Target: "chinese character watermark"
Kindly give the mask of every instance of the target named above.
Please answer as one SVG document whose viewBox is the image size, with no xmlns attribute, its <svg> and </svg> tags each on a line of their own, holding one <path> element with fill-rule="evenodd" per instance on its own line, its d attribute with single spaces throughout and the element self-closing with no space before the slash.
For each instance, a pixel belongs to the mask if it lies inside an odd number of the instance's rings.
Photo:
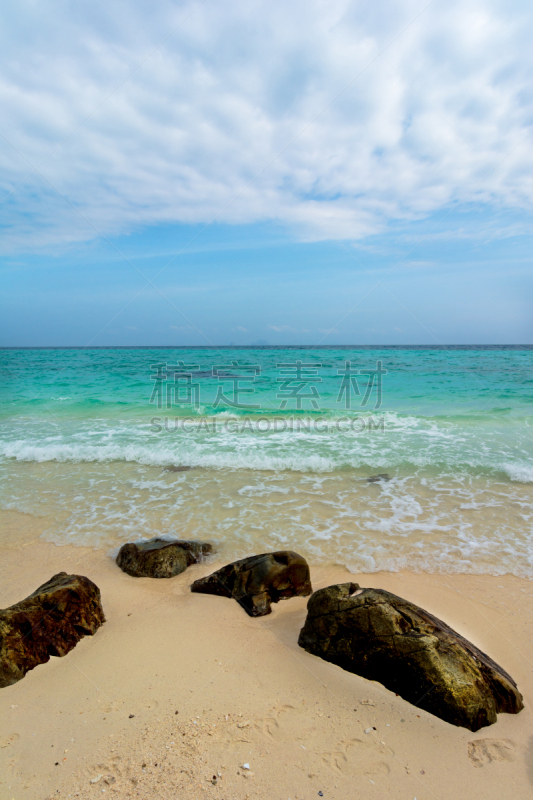
<svg viewBox="0 0 533 800">
<path fill-rule="evenodd" d="M 243 364 L 236 361 L 226 364 L 212 366 L 210 371 L 200 371 L 199 365 L 179 361 L 175 364 L 157 363 L 150 366 L 152 372 L 151 379 L 154 383 L 149 402 L 156 405 L 158 409 L 187 405 L 198 409 L 200 405 L 200 383 L 193 378 L 206 377 L 217 380 L 215 399 L 211 401 L 214 409 L 224 406 L 235 409 L 256 411 L 261 409 L 260 404 L 247 401 L 245 396 L 255 394 L 256 389 L 252 385 L 261 374 L 261 366 L 257 364 Z M 308 363 L 298 360 L 294 362 L 283 362 L 275 365 L 282 376 L 275 379 L 279 386 L 275 398 L 281 401 L 277 409 L 283 411 L 288 408 L 302 412 L 306 401 L 313 411 L 320 411 L 319 402 L 321 398 L 317 386 L 324 381 L 318 374 L 322 363 Z M 356 369 L 351 361 L 346 360 L 343 369 L 337 369 L 337 375 L 342 378 L 335 403 L 342 404 L 346 410 L 352 410 L 355 398 L 362 398 L 358 404 L 359 409 L 366 408 L 374 389 L 376 398 L 373 410 L 377 410 L 382 406 L 383 390 L 383 377 L 388 371 L 383 369 L 381 360 L 377 360 L 375 369 Z M 367 376 L 366 386 L 358 384 L 358 376 Z"/>
<path fill-rule="evenodd" d="M 343 377 L 336 402 L 340 403 L 344 400 L 344 408 L 348 410 L 352 408 L 351 404 L 352 394 L 355 396 L 362 396 L 357 382 L 356 375 L 368 376 L 368 380 L 365 393 L 359 407 L 366 407 L 376 378 L 376 402 L 374 406 L 374 410 L 380 409 L 382 401 L 382 376 L 387 374 L 387 370 L 382 369 L 382 363 L 379 359 L 376 363 L 376 369 L 372 370 L 352 369 L 352 361 L 345 361 L 345 368 L 337 370 L 337 374 Z"/>
<path fill-rule="evenodd" d="M 213 377 L 217 377 L 220 384 L 213 405 L 216 409 L 221 402 L 233 408 L 246 409 L 259 409 L 261 405 L 248 403 L 243 403 L 239 401 L 239 395 L 246 394 L 254 394 L 256 390 L 252 387 L 241 387 L 240 381 L 255 381 L 255 378 L 261 374 L 261 367 L 257 365 L 241 365 L 234 360 L 230 365 L 225 365 L 213 366 L 212 371 Z M 224 382 L 232 382 L 231 398 L 224 394 Z M 230 373 L 226 370 L 238 370 L 242 372 L 251 372 L 247 375 Z"/>
<path fill-rule="evenodd" d="M 302 410 L 302 406 L 303 400 L 309 400 L 313 409 L 319 410 L 318 400 L 320 399 L 319 393 L 314 383 L 322 383 L 322 378 L 316 377 L 317 373 L 317 369 L 321 367 L 322 363 L 314 364 L 305 364 L 299 360 L 292 363 L 279 363 L 276 365 L 282 374 L 291 375 L 289 378 L 277 378 L 276 381 L 282 384 L 275 398 L 283 400 L 278 408 L 285 411 L 288 402 L 294 400 L 296 410 Z M 310 387 L 308 392 L 303 391 L 306 387 Z"/>
<path fill-rule="evenodd" d="M 193 372 L 199 370 L 199 366 L 195 364 L 186 364 L 181 361 L 174 365 L 170 365 L 166 363 L 152 364 L 150 368 L 155 374 L 151 375 L 151 379 L 155 382 L 149 402 L 153 404 L 157 404 L 157 408 L 162 408 L 164 398 L 166 401 L 166 409 L 170 409 L 175 405 L 186 404 L 198 408 L 200 404 L 200 384 L 192 382 Z"/>
</svg>

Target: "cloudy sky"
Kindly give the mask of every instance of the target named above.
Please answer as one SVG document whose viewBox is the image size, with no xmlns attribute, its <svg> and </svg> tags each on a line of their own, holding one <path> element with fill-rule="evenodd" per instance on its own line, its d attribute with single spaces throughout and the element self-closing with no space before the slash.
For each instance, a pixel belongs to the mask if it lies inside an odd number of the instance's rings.
<svg viewBox="0 0 533 800">
<path fill-rule="evenodd" d="M 504 343 L 533 342 L 531 228 L 533 197 L 533 147 L 532 16 L 526 3 L 479 0 L 380 0 L 372 4 L 358 0 L 208 0 L 187 2 L 96 0 L 8 0 L 3 6 L 0 58 L 0 248 L 4 288 L 2 345 L 333 343 Z"/>
</svg>

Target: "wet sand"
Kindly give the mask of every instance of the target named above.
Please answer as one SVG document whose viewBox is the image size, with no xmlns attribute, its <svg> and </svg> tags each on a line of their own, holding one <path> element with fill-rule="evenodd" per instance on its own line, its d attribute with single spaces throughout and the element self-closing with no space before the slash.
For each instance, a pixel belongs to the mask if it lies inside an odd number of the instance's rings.
<svg viewBox="0 0 533 800">
<path fill-rule="evenodd" d="M 40 800 L 51 797 L 194 798 L 300 800 L 320 797 L 413 800 L 530 798 L 533 794 L 533 636 L 533 585 L 512 576 L 434 575 L 403 572 L 352 575 L 343 567 L 310 564 L 314 589 L 349 580 L 395 592 L 435 613 L 492 657 L 514 677 L 524 697 L 525 709 L 518 715 L 500 715 L 496 724 L 475 733 L 450 725 L 410 705 L 376 683 L 359 678 L 304 652 L 296 642 L 306 614 L 306 598 L 280 602 L 269 617 L 253 620 L 232 600 L 189 593 L 190 582 L 220 566 L 221 562 L 199 565 L 170 580 L 134 579 L 121 572 L 106 552 L 71 546 L 60 547 L 38 538 L 51 521 L 13 512 L 1 512 L 1 605 L 5 607 L 23 598 L 60 570 L 86 575 L 99 586 L 107 621 L 94 637 L 85 637 L 71 653 L 32 670 L 21 682 L 0 690 L 0 798 Z"/>
</svg>

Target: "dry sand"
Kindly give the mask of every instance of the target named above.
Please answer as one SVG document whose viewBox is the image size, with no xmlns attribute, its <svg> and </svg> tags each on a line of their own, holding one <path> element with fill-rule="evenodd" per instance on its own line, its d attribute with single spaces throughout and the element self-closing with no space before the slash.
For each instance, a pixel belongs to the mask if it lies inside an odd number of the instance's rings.
<svg viewBox="0 0 533 800">
<path fill-rule="evenodd" d="M 233 600 L 189 593 L 192 580 L 213 570 L 219 563 L 192 567 L 186 573 L 169 580 L 134 579 L 121 572 L 106 553 L 77 547 L 58 547 L 37 538 L 50 521 L 2 512 L 1 605 L 5 607 L 25 597 L 60 570 L 89 576 L 100 588 L 107 621 L 94 637 L 85 637 L 71 653 L 34 669 L 21 682 L 0 690 L 0 798 L 10 800 L 81 797 L 244 800 L 248 798 L 279 800 L 398 798 L 402 800 L 531 798 L 533 794 L 533 729 L 530 706 L 533 699 L 532 584 L 513 577 L 414 574 L 408 573 L 351 575 L 341 566 L 311 566 L 313 588 L 350 580 L 396 592 L 436 614 L 494 658 L 516 679 L 526 704 L 520 715 L 500 715 L 497 724 L 474 733 L 448 724 L 412 706 L 379 685 L 357 677 L 306 653 L 296 643 L 306 612 L 306 599 L 298 598 L 279 603 L 268 618 L 252 619 Z"/>
</svg>

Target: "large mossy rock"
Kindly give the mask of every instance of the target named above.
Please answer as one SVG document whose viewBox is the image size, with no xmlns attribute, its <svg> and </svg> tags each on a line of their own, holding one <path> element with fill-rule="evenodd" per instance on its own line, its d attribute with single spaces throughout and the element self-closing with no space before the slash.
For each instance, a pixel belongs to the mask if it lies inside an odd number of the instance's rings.
<svg viewBox="0 0 533 800">
<path fill-rule="evenodd" d="M 105 621 L 98 587 L 86 577 L 61 572 L 55 575 L 27 598 L 8 608 L 0 611 L 0 687 L 8 686 L 23 678 L 27 672 L 40 664 L 46 663 L 51 656 L 65 656 L 85 635 L 93 635 Z"/>
<path fill-rule="evenodd" d="M 490 658 L 440 620 L 412 603 L 383 590 L 361 589 L 357 584 L 348 583 L 325 588 L 314 593 L 308 603 L 308 615 L 299 637 L 298 644 L 309 652 L 367 679 L 379 682 L 411 703 L 451 723 L 474 731 L 497 721 L 497 712 L 518 713 L 523 707 L 522 697 L 513 679 Z"/>
<path fill-rule="evenodd" d="M 271 603 L 275 603 L 282 599 L 299 595 L 308 596 L 312 591 L 308 564 L 303 557 L 290 550 L 252 556 L 232 563 L 204 578 L 194 581 L 190 591 L 235 598 L 250 616 L 262 616 L 271 613 Z"/>
<path fill-rule="evenodd" d="M 148 541 L 136 543 L 128 543 L 122 546 L 116 558 L 117 565 L 125 572 L 134 577 L 170 578 L 181 573 L 190 565 L 201 561 L 212 552 L 211 544 L 194 541 L 178 540 L 166 540 L 159 538 L 154 538 Z"/>
</svg>

